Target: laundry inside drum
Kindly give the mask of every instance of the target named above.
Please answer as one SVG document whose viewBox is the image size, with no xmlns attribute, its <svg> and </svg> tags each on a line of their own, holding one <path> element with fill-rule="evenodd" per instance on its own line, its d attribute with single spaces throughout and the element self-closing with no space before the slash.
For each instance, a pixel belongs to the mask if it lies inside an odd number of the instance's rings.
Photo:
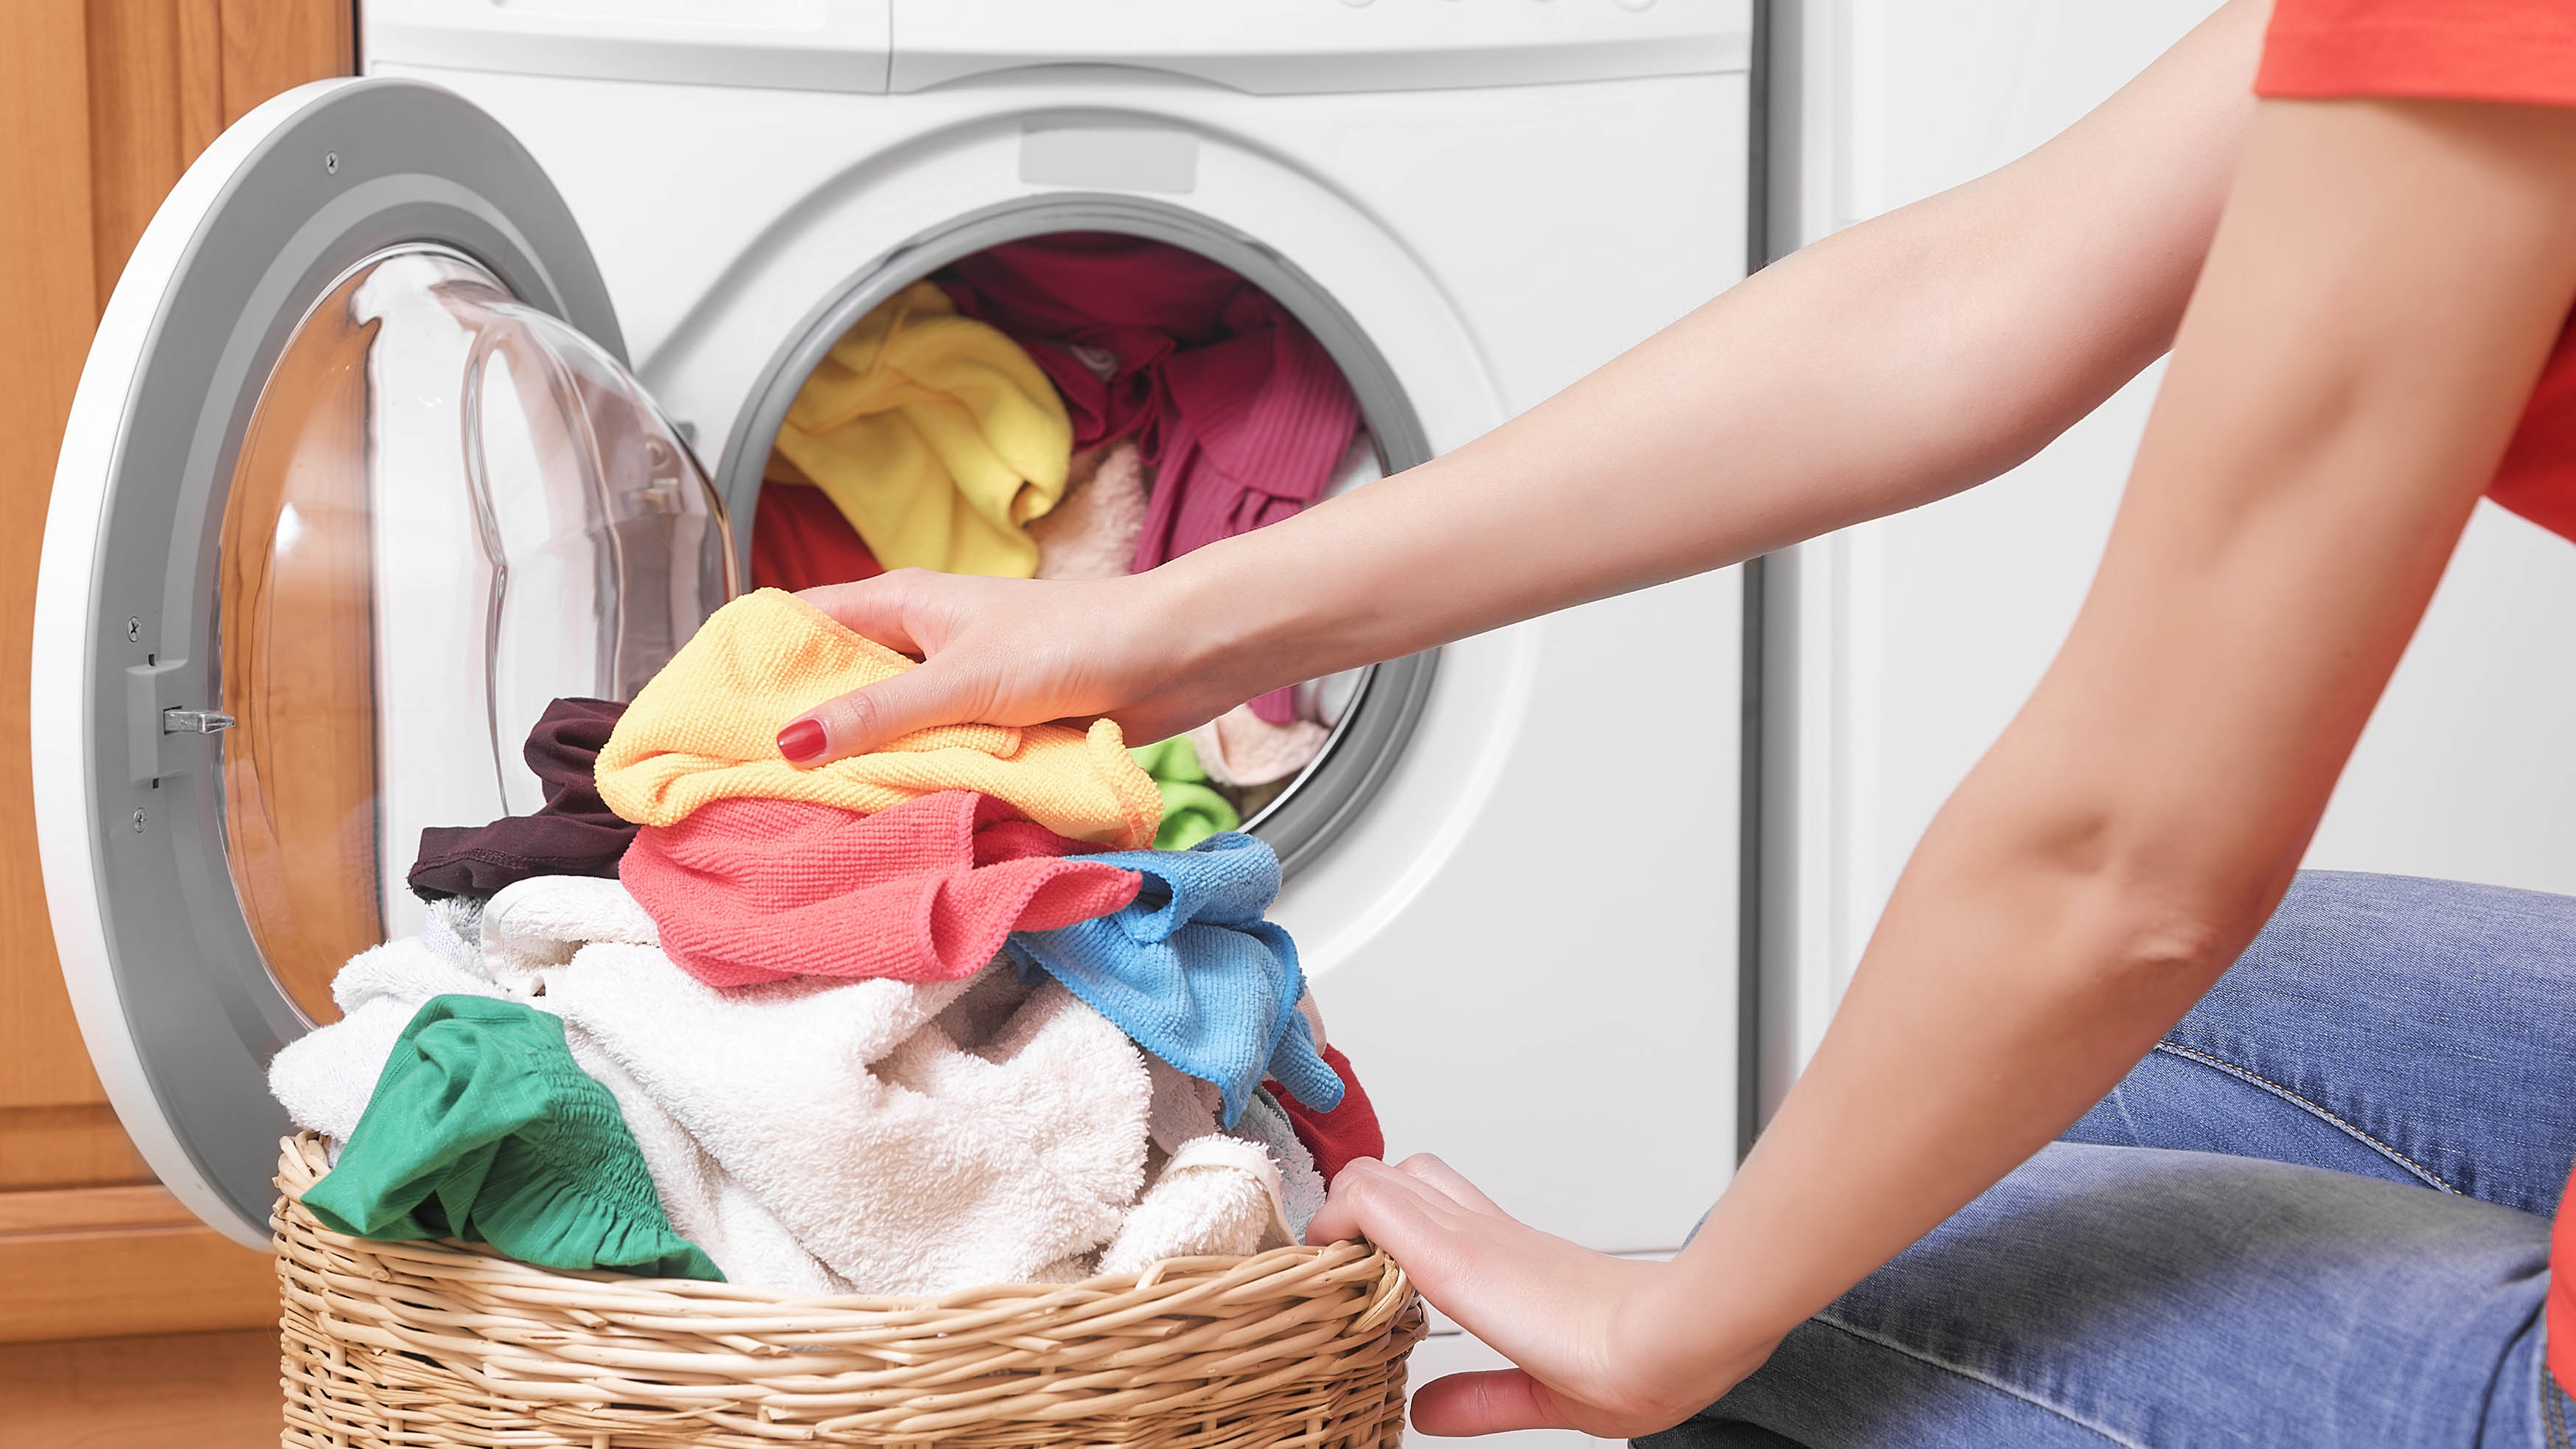
<svg viewBox="0 0 2576 1449">
<path fill-rule="evenodd" d="M 1276 522 L 1385 472 L 1363 405 L 1329 351 L 1283 302 L 1227 265 L 1168 242 L 1101 232 L 1062 232 L 1006 241 L 910 281 L 847 328 L 797 389 L 767 458 L 751 526 L 751 583 L 793 590 L 857 580 L 897 567 L 1037 579 L 1099 579 L 1140 572 L 1199 547 Z M 1322 767 L 1367 696 L 1372 670 L 1355 670 L 1276 691 L 1172 740 L 1130 742 L 1165 799 L 1158 847 L 1183 849 L 1223 829 L 1254 828 Z"/>
</svg>

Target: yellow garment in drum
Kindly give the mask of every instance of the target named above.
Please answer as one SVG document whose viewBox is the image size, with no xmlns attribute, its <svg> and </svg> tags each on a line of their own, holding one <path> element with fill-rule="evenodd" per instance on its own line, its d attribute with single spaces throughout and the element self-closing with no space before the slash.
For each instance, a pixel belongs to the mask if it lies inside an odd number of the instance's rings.
<svg viewBox="0 0 2576 1449">
<path fill-rule="evenodd" d="M 641 825 L 670 826 L 711 801 L 738 797 L 795 800 L 872 814 L 940 790 L 970 789 L 1005 801 L 1035 822 L 1064 836 L 1130 850 L 1148 846 L 1156 834 L 1163 804 L 1156 783 L 1128 756 L 1118 725 L 1101 719 L 1086 731 L 1059 724 L 943 727 L 913 732 L 873 752 L 804 770 L 787 764 L 776 746 L 776 733 L 808 708 L 917 666 L 914 662 L 846 628 L 791 594 L 764 588 L 720 608 L 636 696 L 596 759 L 595 779 L 603 801 L 621 817 Z"/>
<path fill-rule="evenodd" d="M 829 496 L 883 566 L 1022 578 L 1034 576 L 1039 551 L 1022 526 L 1049 511 L 1064 493 L 1073 439 L 1068 415 L 1050 380 L 1020 346 L 991 326 L 960 315 L 935 283 L 917 282 L 869 312 L 842 337 L 799 390 L 775 439 L 775 449 Z"/>
</svg>

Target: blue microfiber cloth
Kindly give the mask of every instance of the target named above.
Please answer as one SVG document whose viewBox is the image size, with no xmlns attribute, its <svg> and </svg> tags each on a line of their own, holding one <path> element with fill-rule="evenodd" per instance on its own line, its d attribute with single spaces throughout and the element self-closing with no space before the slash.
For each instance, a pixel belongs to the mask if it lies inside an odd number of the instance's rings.
<svg viewBox="0 0 2576 1449">
<path fill-rule="evenodd" d="M 1186 851 L 1129 851 L 1083 856 L 1082 860 L 1140 872 L 1144 880 L 1135 902 L 1110 915 L 1053 930 L 1012 933 L 1007 947 L 1027 980 L 1043 969 L 1149 1052 L 1186 1074 L 1214 1083 L 1221 1090 L 1224 1125 L 1233 1127 L 1267 1073 L 1307 1106 L 1330 1111 L 1344 1091 L 1339 1077 L 1319 1056 L 1305 1019 L 1294 1007 L 1305 989 L 1293 942 L 1284 930 L 1262 918 L 1280 888 L 1280 868 L 1274 851 L 1253 836 L 1228 831 L 1209 837 Z"/>
</svg>

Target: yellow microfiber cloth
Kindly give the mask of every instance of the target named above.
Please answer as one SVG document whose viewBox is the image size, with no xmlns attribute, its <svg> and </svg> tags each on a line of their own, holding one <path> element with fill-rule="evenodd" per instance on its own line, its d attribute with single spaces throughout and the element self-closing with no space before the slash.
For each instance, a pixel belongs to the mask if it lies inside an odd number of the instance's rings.
<svg viewBox="0 0 2576 1449">
<path fill-rule="evenodd" d="M 710 801 L 733 798 L 791 799 L 872 814 L 939 790 L 969 789 L 1006 801 L 1034 822 L 1067 837 L 1131 850 L 1151 844 L 1162 812 L 1159 788 L 1128 755 L 1118 725 L 1102 719 L 1085 731 L 1064 725 L 940 727 L 908 734 L 879 750 L 806 770 L 788 765 L 775 746 L 777 730 L 816 704 L 915 667 L 914 662 L 849 630 L 791 594 L 763 588 L 719 609 L 634 699 L 596 759 L 595 776 L 601 798 L 619 817 L 646 826 L 671 826 Z"/>
<path fill-rule="evenodd" d="M 1046 374 L 1015 341 L 983 322 L 961 316 L 938 285 L 919 281 L 869 312 L 841 338 L 800 389 L 775 439 L 775 449 L 831 498 L 884 568 L 919 567 L 948 572 L 1014 577 L 1033 577 L 1039 550 L 1022 525 L 1050 511 L 1065 491 L 1073 435 L 1067 412 Z"/>
</svg>

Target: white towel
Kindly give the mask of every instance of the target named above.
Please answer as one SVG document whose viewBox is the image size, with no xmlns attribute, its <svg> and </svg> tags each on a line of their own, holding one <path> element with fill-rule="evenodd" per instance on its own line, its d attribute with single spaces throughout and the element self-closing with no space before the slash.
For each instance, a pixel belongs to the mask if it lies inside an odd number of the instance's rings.
<svg viewBox="0 0 2576 1449">
<path fill-rule="evenodd" d="M 651 924 L 615 881 L 543 876 L 508 888 L 490 904 L 459 897 L 432 903 L 421 937 L 371 948 L 345 964 L 332 986 L 345 1017 L 290 1044 L 271 1062 L 270 1089 L 299 1125 L 334 1139 L 334 1148 L 352 1133 L 400 1033 L 424 1002 L 440 994 L 510 996 L 544 1008 L 545 974 L 562 968 L 587 933 L 630 937 Z M 701 1152 L 694 1141 L 576 1026 L 566 1024 L 567 1043 L 577 1064 L 611 1091 L 640 1147 L 675 1230 L 707 1251 L 731 1280 L 786 1294 L 821 1295 L 851 1291 L 796 1243 L 792 1235 Z M 483 948 L 487 915 L 496 956 L 507 964 L 507 986 L 491 981 Z"/>
<path fill-rule="evenodd" d="M 1305 1229 L 1322 1207 L 1328 1188 L 1310 1151 L 1296 1135 L 1293 1121 L 1267 1087 L 1256 1090 L 1229 1136 L 1266 1148 L 1272 1168 L 1261 1180 L 1282 1219 L 1290 1241 L 1302 1242 Z M 1221 1096 L 1214 1084 L 1185 1075 L 1157 1058 L 1148 1058 L 1153 1087 L 1149 1110 L 1149 1134 L 1156 1152 L 1149 1159 L 1149 1173 L 1158 1185 L 1167 1169 L 1165 1159 L 1177 1156 L 1185 1143 L 1220 1133 L 1217 1114 Z M 1323 1040 L 1322 1020 L 1310 989 L 1298 1000 L 1320 1044 Z M 1211 1222 L 1208 1232 L 1213 1235 L 1226 1231 L 1221 1223 Z M 1231 1251 L 1208 1247 L 1194 1250 L 1203 1253 Z"/>
<path fill-rule="evenodd" d="M 1154 1150 L 1148 1161 L 1153 1181 L 1100 1261 L 1100 1273 L 1130 1273 L 1165 1258 L 1249 1253 L 1302 1240 L 1303 1222 L 1292 1209 L 1301 1205 L 1308 1220 L 1321 1201 L 1322 1189 L 1310 1155 L 1294 1138 L 1292 1125 L 1266 1090 L 1256 1093 L 1232 1135 L 1219 1130 L 1217 1112 L 1220 1102 L 1216 1087 L 1148 1058 L 1153 1087 L 1148 1122 Z M 1284 1151 L 1267 1138 L 1273 1128 L 1286 1139 Z M 1306 1183 L 1293 1181 L 1301 1170 Z"/>
<path fill-rule="evenodd" d="M 1280 1208 L 1293 1241 L 1303 1241 L 1304 1231 L 1323 1205 L 1327 1189 L 1311 1153 L 1296 1136 L 1293 1123 L 1272 1093 L 1266 1087 L 1255 1092 L 1229 1135 L 1265 1147 L 1276 1166 Z"/>
<path fill-rule="evenodd" d="M 932 1292 L 996 1281 L 1079 1281 L 1136 1198 L 1143 1167 L 1147 1081 L 1141 1056 L 1114 1027 L 1052 984 L 1032 993 L 1005 964 L 959 983 L 795 982 L 738 990 L 711 989 L 678 970 L 655 948 L 652 924 L 615 881 L 544 876 L 506 887 L 485 909 L 481 931 L 488 969 L 564 1019 L 576 1061 L 617 1096 L 676 1230 L 703 1246 L 733 1282 L 782 1293 Z M 1200 1132 L 1213 1131 L 1214 1115 L 1202 1106 Z"/>
<path fill-rule="evenodd" d="M 705 1151 L 685 1127 L 575 1020 L 565 1019 L 566 1039 L 577 1065 L 611 1092 L 644 1157 L 666 1215 L 679 1234 L 704 1249 L 732 1283 L 793 1296 L 851 1293 L 852 1285 L 822 1265 L 768 1209 Z M 496 894 L 481 912 L 481 943 L 485 967 L 502 984 L 526 995 L 532 1005 L 563 1016 L 551 993 L 582 947 L 596 942 L 654 948 L 659 942 L 653 921 L 615 879 L 545 875 L 516 882 Z"/>
<path fill-rule="evenodd" d="M 597 943 L 549 973 L 544 1006 L 578 1028 L 818 1261 L 860 1293 L 929 1294 L 988 1283 L 1059 1277 L 1116 1233 L 1142 1182 L 1149 1084 L 1141 1053 L 1114 1027 L 1051 980 L 1022 995 L 1006 963 L 961 983 L 801 980 L 724 991 L 702 985 L 652 947 Z M 989 1039 L 959 1042 L 936 1019 L 973 989 L 984 1010 L 948 1017 L 951 1024 L 998 1019 Z"/>
<path fill-rule="evenodd" d="M 482 900 L 469 897 L 446 897 L 429 904 L 419 940 L 436 956 L 459 971 L 483 980 L 490 977 L 482 962 L 481 935 Z"/>
<path fill-rule="evenodd" d="M 1295 1242 L 1280 1214 L 1279 1172 L 1262 1145 L 1218 1133 L 1187 1141 L 1172 1156 L 1153 1185 L 1127 1215 L 1116 1238 L 1101 1255 L 1097 1271 L 1105 1275 L 1138 1272 L 1166 1258 L 1248 1254 Z"/>
<path fill-rule="evenodd" d="M 666 1215 L 678 1233 L 704 1250 L 733 1284 L 791 1296 L 826 1296 L 853 1292 L 851 1285 L 817 1261 L 757 1199 L 699 1147 L 696 1141 L 581 1029 L 567 1022 L 566 1037 L 577 1065 L 611 1092 L 644 1157 Z M 550 1004 L 541 998 L 531 1003 L 542 1008 Z"/>
<path fill-rule="evenodd" d="M 499 996 L 507 994 L 467 966 L 472 957 L 462 953 L 450 925 L 434 912 L 423 936 L 377 945 L 351 959 L 333 980 L 333 995 L 344 1016 L 281 1048 L 269 1065 L 269 1089 L 298 1126 L 335 1139 L 346 1139 L 357 1126 L 398 1037 L 422 1004 L 440 994 Z"/>
<path fill-rule="evenodd" d="M 570 876 L 542 876 L 515 882 L 494 895 L 481 912 L 481 946 L 485 972 L 496 982 L 532 993 L 540 988 L 547 974 L 568 964 L 579 946 L 602 941 L 658 947 L 658 931 L 650 917 L 615 879 Z"/>
<path fill-rule="evenodd" d="M 1032 990 L 1001 960 L 963 983 L 799 981 L 725 992 L 694 981 L 656 949 L 650 920 L 615 881 L 546 876 L 511 885 L 481 909 L 441 901 L 420 938 L 376 947 L 353 958 L 333 984 L 346 1019 L 289 1045 L 272 1064 L 271 1088 L 300 1124 L 338 1139 L 353 1131 L 396 1038 L 423 1001 L 447 993 L 518 997 L 561 1017 L 575 1061 L 616 1096 L 676 1231 L 704 1248 L 734 1283 L 784 1294 L 935 1293 L 997 1281 L 1062 1282 L 1141 1269 L 1162 1258 L 1248 1253 L 1296 1240 L 1321 1184 L 1282 1112 L 1263 1095 L 1231 1136 L 1219 1131 L 1214 1088 L 1141 1054 L 1117 1029 L 1050 980 Z"/>
<path fill-rule="evenodd" d="M 1156 1057 L 1148 1056 L 1147 1063 L 1152 1090 L 1149 1104 L 1148 1131 L 1154 1147 L 1165 1155 L 1176 1153 L 1185 1142 L 1219 1133 L 1218 1114 L 1222 1104 L 1221 1091 L 1214 1083 L 1189 1076 Z"/>
</svg>

